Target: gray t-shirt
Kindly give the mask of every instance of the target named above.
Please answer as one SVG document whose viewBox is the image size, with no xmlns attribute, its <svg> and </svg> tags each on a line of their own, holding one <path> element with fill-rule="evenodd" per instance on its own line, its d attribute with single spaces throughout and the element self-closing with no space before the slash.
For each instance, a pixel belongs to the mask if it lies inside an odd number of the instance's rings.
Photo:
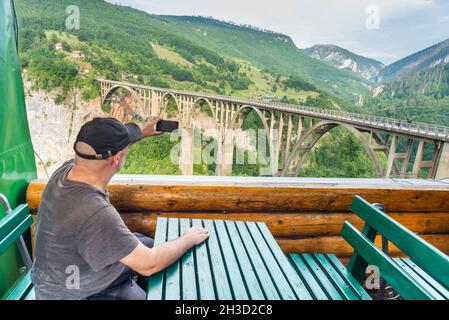
<svg viewBox="0 0 449 320">
<path fill-rule="evenodd" d="M 118 277 L 126 266 L 118 261 L 131 253 L 137 246 L 139 241 L 134 234 L 129 231 L 116 209 L 110 204 L 107 190 L 103 192 L 93 186 L 81 182 L 71 181 L 66 178 L 67 174 L 73 165 L 73 159 L 65 163 L 53 174 L 44 191 L 38 211 L 35 238 L 35 260 L 32 270 L 32 279 L 37 299 L 83 299 L 89 296 L 100 292 L 106 288 Z"/>
</svg>

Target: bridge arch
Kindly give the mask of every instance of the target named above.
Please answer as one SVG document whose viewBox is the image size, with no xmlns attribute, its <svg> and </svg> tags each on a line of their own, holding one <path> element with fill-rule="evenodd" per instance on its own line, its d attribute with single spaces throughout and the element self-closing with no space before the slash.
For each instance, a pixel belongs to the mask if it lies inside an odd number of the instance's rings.
<svg viewBox="0 0 449 320">
<path fill-rule="evenodd" d="M 102 107 L 105 103 L 111 102 L 111 109 L 109 115 L 119 120 L 120 122 L 125 123 L 132 119 L 133 107 L 132 105 L 135 100 L 135 91 L 130 87 L 123 85 L 115 85 L 110 88 L 104 96 L 101 102 Z M 126 92 L 119 101 L 112 101 L 112 97 L 119 89 L 123 89 Z M 132 99 L 130 101 L 126 99 L 126 96 L 128 96 Z M 115 104 L 112 102 L 116 102 Z"/>
<path fill-rule="evenodd" d="M 322 121 L 311 127 L 300 139 L 294 147 L 292 152 L 288 158 L 281 173 L 281 177 L 287 175 L 295 157 L 299 152 L 299 162 L 295 165 L 293 170 L 294 176 L 298 176 L 299 173 L 305 161 L 317 143 L 324 135 L 337 126 L 343 127 L 355 136 L 362 144 L 368 156 L 373 163 L 376 174 L 379 177 L 383 177 L 383 171 L 381 163 L 374 150 L 372 149 L 368 140 L 358 129 L 348 124 L 331 121 Z"/>
<path fill-rule="evenodd" d="M 214 114 L 214 109 L 210 100 L 206 98 L 200 97 L 195 99 L 193 105 L 194 109 L 197 105 L 200 106 L 201 106 L 201 103 L 204 102 L 208 105 L 208 108 L 210 112 L 210 116 L 215 119 Z"/>
<path fill-rule="evenodd" d="M 243 122 L 245 118 L 249 113 L 249 112 L 253 111 L 257 114 L 261 121 L 263 126 L 268 143 L 269 151 L 270 163 L 273 168 L 274 146 L 273 141 L 270 135 L 270 128 L 266 119 L 260 108 L 250 105 L 241 105 L 237 110 L 232 118 L 230 122 L 229 129 L 241 129 Z M 244 110 L 250 110 L 245 113 Z"/>
<path fill-rule="evenodd" d="M 181 113 L 181 109 L 179 104 L 179 100 L 175 94 L 171 92 L 167 92 L 163 94 L 161 99 L 162 109 L 161 107 L 159 116 L 163 116 L 165 112 L 166 115 L 168 111 L 168 105 L 170 100 L 172 99 L 174 102 L 176 106 L 177 113 L 179 114 Z"/>
<path fill-rule="evenodd" d="M 102 105 L 106 103 L 109 99 L 110 100 L 113 94 L 120 89 L 123 89 L 129 92 L 134 102 L 134 92 L 130 87 L 122 85 L 114 85 L 114 86 L 110 88 L 103 98 L 102 102 L 101 100 Z"/>
<path fill-rule="evenodd" d="M 251 105 L 241 105 L 237 110 L 230 122 L 231 126 L 235 126 L 239 128 L 241 127 L 245 118 L 249 113 L 251 111 L 255 111 L 258 116 L 262 122 L 262 126 L 263 125 L 268 137 L 269 137 L 269 127 L 265 117 L 259 108 Z M 249 110 L 249 112 L 245 113 L 242 111 L 250 109 Z"/>
</svg>

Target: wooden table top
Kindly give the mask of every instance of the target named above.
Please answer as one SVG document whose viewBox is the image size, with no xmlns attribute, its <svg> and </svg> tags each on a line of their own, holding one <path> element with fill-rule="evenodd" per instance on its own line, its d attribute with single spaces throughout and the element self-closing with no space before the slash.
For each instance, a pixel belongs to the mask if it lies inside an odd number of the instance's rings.
<svg viewBox="0 0 449 320">
<path fill-rule="evenodd" d="M 273 300 L 285 299 L 289 300 L 304 299 L 312 299 L 305 285 L 280 248 L 264 223 L 214 220 L 158 218 L 155 239 L 155 245 L 178 238 L 185 230 L 194 225 L 202 226 L 208 229 L 210 236 L 208 240 L 190 250 L 178 261 L 166 269 L 150 277 L 147 299 L 152 300 Z"/>
</svg>

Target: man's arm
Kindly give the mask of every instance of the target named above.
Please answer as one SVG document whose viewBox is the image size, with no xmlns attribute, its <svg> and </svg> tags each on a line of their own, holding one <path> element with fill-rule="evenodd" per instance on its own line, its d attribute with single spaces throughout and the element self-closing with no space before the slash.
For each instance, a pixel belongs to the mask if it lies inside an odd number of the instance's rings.
<svg viewBox="0 0 449 320">
<path fill-rule="evenodd" d="M 192 247 L 201 243 L 209 237 L 208 230 L 200 227 L 192 227 L 184 233 L 184 235 L 177 239 L 156 246 L 152 248 L 148 248 L 141 243 L 127 256 L 119 261 L 126 265 L 138 273 L 145 276 L 149 276 L 162 270 L 169 266 L 180 258 L 186 252 Z"/>
<path fill-rule="evenodd" d="M 137 114 L 137 116 L 146 121 L 146 122 L 142 130 L 142 139 L 144 139 L 148 137 L 157 136 L 164 134 L 164 132 L 160 132 L 156 130 L 157 123 L 162 119 L 158 117 L 151 117 L 146 120 L 141 117 L 141 116 Z M 129 145 L 131 146 L 138 142 L 134 142 Z"/>
</svg>

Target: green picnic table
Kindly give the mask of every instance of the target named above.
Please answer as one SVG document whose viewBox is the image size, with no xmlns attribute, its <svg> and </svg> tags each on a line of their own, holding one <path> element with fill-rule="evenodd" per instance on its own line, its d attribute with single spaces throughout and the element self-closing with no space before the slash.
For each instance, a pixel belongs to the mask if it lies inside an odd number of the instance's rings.
<svg viewBox="0 0 449 320">
<path fill-rule="evenodd" d="M 175 239 L 184 233 L 189 227 L 197 225 L 208 229 L 210 235 L 208 240 L 190 250 L 179 260 L 166 269 L 150 277 L 147 299 L 152 300 L 279 300 L 312 299 L 306 287 L 264 223 L 256 222 L 244 222 L 213 220 L 158 218 L 155 236 L 155 245 Z"/>
</svg>

